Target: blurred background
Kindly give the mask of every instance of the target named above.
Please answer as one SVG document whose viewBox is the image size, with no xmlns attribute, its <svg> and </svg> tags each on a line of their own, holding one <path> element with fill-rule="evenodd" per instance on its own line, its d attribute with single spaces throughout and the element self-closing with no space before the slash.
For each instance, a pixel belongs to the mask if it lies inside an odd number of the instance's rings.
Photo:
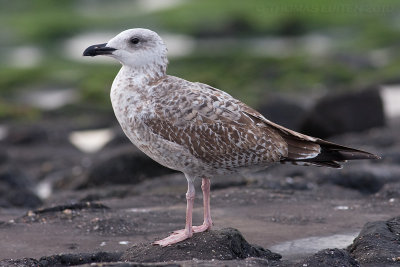
<svg viewBox="0 0 400 267">
<path fill-rule="evenodd" d="M 122 31 L 131 28 L 148 28 L 160 34 L 168 46 L 170 63 L 167 73 L 192 81 L 198 81 L 221 89 L 260 111 L 269 119 L 298 131 L 378 154 L 383 160 L 349 162 L 342 170 L 323 168 L 273 165 L 264 172 L 243 176 L 235 175 L 212 182 L 212 204 L 221 212 L 214 218 L 218 228 L 224 225 L 240 228 L 250 241 L 268 248 L 283 255 L 307 255 L 328 247 L 348 247 L 366 222 L 385 220 L 398 214 L 400 185 L 400 0 L 307 0 L 254 0 L 250 1 L 214 0 L 20 0 L 0 0 L 0 237 L 0 258 L 38 257 L 65 252 L 122 251 L 129 242 L 149 241 L 183 225 L 186 184 L 183 176 L 161 166 L 136 149 L 123 134 L 113 113 L 109 97 L 110 87 L 120 67 L 119 63 L 104 57 L 82 57 L 83 50 L 91 45 L 106 42 Z M 367 227 L 378 251 L 390 253 L 398 250 L 394 229 L 388 242 L 393 248 L 383 246 L 379 236 L 390 236 L 386 233 L 378 234 Z M 358 255 L 398 261 L 398 254 L 380 256 L 371 249 Z M 196 204 L 195 221 L 201 221 L 201 197 Z M 318 237 L 305 242 L 309 236 L 329 237 L 318 242 Z M 299 246 L 284 242 L 299 239 Z M 95 211 L 104 204 L 112 208 Z M 91 207 L 90 201 L 99 201 L 99 205 Z M 364 243 L 361 249 L 374 247 Z M 338 232 L 342 239 L 337 241 Z"/>
<path fill-rule="evenodd" d="M 36 192 L 43 198 L 48 197 L 53 187 L 78 188 L 84 186 L 70 177 L 79 177 L 99 159 L 93 160 L 101 148 L 120 142 L 128 144 L 120 131 L 113 114 L 109 98 L 109 90 L 120 65 L 111 59 L 82 57 L 83 50 L 93 44 L 104 43 L 123 30 L 138 27 L 149 28 L 159 33 L 168 45 L 170 62 L 168 73 L 192 81 L 200 81 L 226 91 L 250 105 L 260 109 L 269 118 L 292 128 L 323 137 L 335 135 L 335 130 L 316 131 L 315 122 L 305 123 L 317 100 L 326 95 L 339 94 L 339 103 L 347 102 L 339 118 L 346 118 L 359 112 L 361 116 L 344 123 L 345 132 L 363 117 L 367 125 L 352 130 L 363 130 L 384 125 L 388 114 L 397 114 L 399 95 L 396 84 L 400 83 L 400 2 L 396 0 L 373 1 L 343 0 L 334 1 L 270 0 L 239 1 L 141 0 L 132 1 L 122 0 L 109 1 L 103 0 L 31 0 L 12 1 L 0 0 L 0 160 L 8 164 L 3 177 L 25 177 L 22 184 L 41 183 Z M 337 102 L 320 102 L 319 107 L 329 107 L 329 114 L 338 106 Z M 343 94 L 351 96 L 348 102 L 343 99 Z M 381 85 L 386 85 L 387 90 L 382 92 Z M 366 93 L 358 98 L 358 92 Z M 356 111 L 352 110 L 347 106 L 354 106 Z"/>
<path fill-rule="evenodd" d="M 137 27 L 149 28 L 159 33 L 168 44 L 170 61 L 169 73 L 193 81 L 200 81 L 224 90 L 251 105 L 258 106 L 264 103 L 270 93 L 279 92 L 299 94 L 322 93 L 329 91 L 347 91 L 366 86 L 391 82 L 398 79 L 400 71 L 399 53 L 400 39 L 400 4 L 397 0 L 373 1 L 308 1 L 292 0 L 283 2 L 279 1 L 198 1 L 170 0 L 162 1 L 150 0 L 124 1 L 86 0 L 60 1 L 40 0 L 2 1 L 0 3 L 0 65 L 0 120 L 38 120 L 50 110 L 55 110 L 67 106 L 79 106 L 99 108 L 110 113 L 109 88 L 120 66 L 112 60 L 82 58 L 82 51 L 91 44 L 106 42 L 122 30 Z"/>
</svg>

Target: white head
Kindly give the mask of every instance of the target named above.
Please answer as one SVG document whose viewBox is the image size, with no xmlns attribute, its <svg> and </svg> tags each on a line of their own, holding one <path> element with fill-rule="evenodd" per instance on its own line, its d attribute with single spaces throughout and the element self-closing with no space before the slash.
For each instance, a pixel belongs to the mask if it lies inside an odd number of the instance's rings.
<svg viewBox="0 0 400 267">
<path fill-rule="evenodd" d="M 124 66 L 137 70 L 146 70 L 146 72 L 152 71 L 162 72 L 165 74 L 168 62 L 167 57 L 167 49 L 165 44 L 159 35 L 151 30 L 138 28 L 123 31 L 105 44 L 94 45 L 87 48 L 82 55 L 87 56 L 91 56 L 104 55 L 112 57 L 116 59 Z"/>
</svg>

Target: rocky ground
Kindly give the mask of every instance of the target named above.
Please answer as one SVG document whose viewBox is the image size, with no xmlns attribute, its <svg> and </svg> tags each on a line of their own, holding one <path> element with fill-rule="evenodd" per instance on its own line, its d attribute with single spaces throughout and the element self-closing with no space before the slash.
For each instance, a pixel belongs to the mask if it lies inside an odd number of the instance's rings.
<svg viewBox="0 0 400 267">
<path fill-rule="evenodd" d="M 0 144 L 0 266 L 57 266 L 70 265 L 105 266 L 358 266 L 390 266 L 400 264 L 400 213 L 398 208 L 400 197 L 400 120 L 393 118 L 375 123 L 387 126 L 370 125 L 361 132 L 337 135 L 329 140 L 370 151 L 382 155 L 382 160 L 350 162 L 341 170 L 323 168 L 276 165 L 262 172 L 240 176 L 235 174 L 225 179 L 212 181 L 211 204 L 214 227 L 212 231 L 195 235 L 191 239 L 166 248 L 150 245 L 154 240 L 168 236 L 169 232 L 184 227 L 186 181 L 182 174 L 169 171 L 153 162 L 129 144 L 109 114 L 95 114 L 75 120 L 72 116 L 48 116 L 35 124 L 8 122 L 1 125 Z M 113 139 L 95 153 L 85 153 L 72 144 L 69 137 L 72 131 L 103 128 L 113 125 Z M 198 183 L 194 214 L 194 224 L 202 224 L 202 201 Z"/>
</svg>

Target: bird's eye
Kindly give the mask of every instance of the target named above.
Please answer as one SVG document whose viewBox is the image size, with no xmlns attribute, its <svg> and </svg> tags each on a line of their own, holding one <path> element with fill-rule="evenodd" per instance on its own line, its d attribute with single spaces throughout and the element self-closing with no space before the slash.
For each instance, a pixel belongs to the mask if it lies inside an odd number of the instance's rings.
<svg viewBox="0 0 400 267">
<path fill-rule="evenodd" d="M 130 42 L 133 44 L 138 44 L 140 40 L 138 40 L 140 39 L 135 37 L 131 39 L 130 38 Z"/>
</svg>

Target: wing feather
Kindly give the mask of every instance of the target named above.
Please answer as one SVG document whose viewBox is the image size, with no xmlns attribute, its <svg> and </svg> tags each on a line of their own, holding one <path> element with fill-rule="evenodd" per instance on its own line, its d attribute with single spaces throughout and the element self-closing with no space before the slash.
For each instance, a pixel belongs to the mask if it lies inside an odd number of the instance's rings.
<svg viewBox="0 0 400 267">
<path fill-rule="evenodd" d="M 374 159 L 379 157 L 367 152 L 339 145 L 317 138 L 302 134 L 279 125 L 268 120 L 258 112 L 223 91 L 201 83 L 193 83 L 174 77 L 168 76 L 176 82 L 169 81 L 167 93 L 164 88 L 155 88 L 159 93 L 155 93 L 151 104 L 156 112 L 145 118 L 145 123 L 149 129 L 166 140 L 174 142 L 182 146 L 198 159 L 216 168 L 232 169 L 257 165 L 265 165 L 272 162 L 286 162 L 307 165 L 327 166 L 337 168 L 341 167 L 340 163 L 350 159 Z"/>
<path fill-rule="evenodd" d="M 150 116 L 144 118 L 144 122 L 150 130 L 164 139 L 178 144 L 182 146 L 195 156 L 208 164 L 218 168 L 238 168 L 266 164 L 272 162 L 278 162 L 287 155 L 287 148 L 285 142 L 275 129 L 263 125 L 258 125 L 254 119 L 242 112 L 242 108 L 229 94 L 200 83 L 190 83 L 192 86 L 179 84 L 169 89 L 168 94 L 163 94 L 152 99 L 152 104 L 156 112 Z"/>
</svg>

